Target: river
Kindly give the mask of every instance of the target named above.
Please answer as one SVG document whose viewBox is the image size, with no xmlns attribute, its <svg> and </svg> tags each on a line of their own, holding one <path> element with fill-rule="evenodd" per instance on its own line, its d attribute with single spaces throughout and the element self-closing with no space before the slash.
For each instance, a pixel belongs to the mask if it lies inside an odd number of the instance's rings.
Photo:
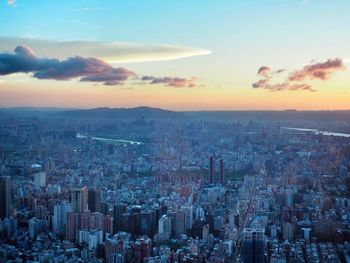
<svg viewBox="0 0 350 263">
<path fill-rule="evenodd" d="M 123 144 L 140 145 L 144 143 L 137 141 L 126 140 L 120 139 L 113 139 L 109 138 L 97 137 L 86 135 L 82 135 L 84 134 L 77 133 L 77 134 L 76 138 L 80 139 L 91 138 L 93 140 L 109 143 L 118 143 Z"/>
<path fill-rule="evenodd" d="M 314 134 L 320 134 L 325 136 L 329 136 L 342 137 L 350 138 L 350 134 L 345 133 L 341 133 L 328 131 L 324 131 L 316 129 L 301 128 L 287 127 L 281 127 L 281 129 L 290 130 L 300 131 L 305 132 L 310 132 Z"/>
</svg>

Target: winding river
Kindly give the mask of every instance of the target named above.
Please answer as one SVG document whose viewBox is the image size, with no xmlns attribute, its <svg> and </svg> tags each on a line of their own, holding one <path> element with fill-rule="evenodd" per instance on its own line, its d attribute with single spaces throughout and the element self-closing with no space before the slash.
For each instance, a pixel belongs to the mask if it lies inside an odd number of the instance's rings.
<svg viewBox="0 0 350 263">
<path fill-rule="evenodd" d="M 97 137 L 86 135 L 82 135 L 84 134 L 77 133 L 77 134 L 76 138 L 80 139 L 91 138 L 93 140 L 109 143 L 118 143 L 123 144 L 140 145 L 144 143 L 137 141 L 126 140 L 120 139 L 113 139 L 109 138 Z"/>
<path fill-rule="evenodd" d="M 316 129 L 299 128 L 289 127 L 281 127 L 281 129 L 290 130 L 306 132 L 310 132 L 314 134 L 320 134 L 325 136 L 329 136 L 342 137 L 350 138 L 350 134 L 344 133 L 332 132 L 328 131 L 324 131 Z"/>
</svg>

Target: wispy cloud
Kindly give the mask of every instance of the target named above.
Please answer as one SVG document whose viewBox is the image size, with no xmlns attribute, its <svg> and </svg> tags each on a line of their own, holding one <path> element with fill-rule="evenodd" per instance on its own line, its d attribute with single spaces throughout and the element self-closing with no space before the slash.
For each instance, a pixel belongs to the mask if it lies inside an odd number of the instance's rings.
<svg viewBox="0 0 350 263">
<path fill-rule="evenodd" d="M 301 69 L 289 73 L 287 72 L 287 77 L 281 81 L 281 73 L 286 72 L 284 69 L 274 70 L 274 71 L 269 67 L 265 66 L 259 67 L 257 74 L 260 78 L 258 81 L 252 84 L 252 88 L 259 88 L 268 90 L 273 91 L 282 91 L 286 90 L 295 91 L 301 90 L 314 92 L 315 91 L 310 84 L 300 83 L 300 82 L 313 80 L 316 79 L 324 81 L 329 80 L 332 74 L 337 71 L 345 69 L 344 63 L 341 59 L 337 58 L 335 59 L 329 59 L 324 62 L 314 62 L 310 64 L 305 66 Z"/>
<path fill-rule="evenodd" d="M 186 79 L 188 78 L 169 77 L 165 77 L 159 78 L 151 76 L 145 76 L 140 80 L 148 82 L 151 84 L 164 84 L 168 86 L 173 87 L 181 88 L 185 87 L 190 88 L 197 87 L 201 86 L 196 83 L 197 79 L 198 78 L 192 78 Z"/>
<path fill-rule="evenodd" d="M 325 62 L 318 63 L 314 63 L 309 65 L 304 66 L 301 70 L 297 70 L 291 73 L 288 77 L 289 81 L 302 81 L 308 79 L 313 79 L 328 80 L 334 72 L 341 70 L 343 70 L 345 67 L 342 60 L 340 58 L 337 58 L 333 59 L 329 59 Z"/>
<path fill-rule="evenodd" d="M 139 79 L 145 84 L 162 84 L 166 86 L 177 87 L 194 87 L 198 85 L 195 83 L 196 78 L 189 79 L 176 77 L 175 78 L 165 77 L 149 77 L 144 76 L 139 77 L 135 72 L 121 67 L 115 68 L 110 64 L 102 60 L 94 58 L 84 58 L 80 56 L 76 56 L 61 60 L 53 58 L 41 58 L 37 57 L 33 50 L 26 46 L 16 46 L 14 53 L 0 53 L 0 75 L 7 75 L 19 73 L 30 73 L 35 78 L 40 79 L 63 80 L 68 80 L 78 78 L 83 82 L 89 82 L 102 83 L 105 85 L 122 85 L 128 80 L 132 78 Z"/>
<path fill-rule="evenodd" d="M 14 6 L 16 2 L 15 0 L 7 0 L 7 4 L 10 5 Z"/>
<path fill-rule="evenodd" d="M 113 64 L 116 63 L 134 63 L 154 61 L 164 61 L 203 55 L 207 55 L 211 53 L 209 50 L 198 48 L 187 47 L 174 45 L 154 44 L 133 43 L 123 42 L 111 42 L 89 41 L 62 41 L 46 40 L 34 38 L 18 38 L 0 37 L 0 50 L 6 51 L 10 51 L 20 43 L 22 45 L 29 46 L 35 50 L 36 50 L 38 56 L 45 57 L 49 57 L 53 54 L 60 59 L 65 59 L 74 56 L 78 54 L 83 57 L 93 57 L 98 58 Z"/>
<path fill-rule="evenodd" d="M 265 89 L 271 91 L 284 91 L 286 90 L 295 91 L 301 90 L 305 91 L 309 91 L 313 92 L 315 91 L 310 85 L 306 84 L 291 84 L 287 82 L 275 83 L 270 83 L 270 81 L 265 79 L 261 80 L 260 80 L 252 84 L 253 88 L 258 88 Z"/>
</svg>

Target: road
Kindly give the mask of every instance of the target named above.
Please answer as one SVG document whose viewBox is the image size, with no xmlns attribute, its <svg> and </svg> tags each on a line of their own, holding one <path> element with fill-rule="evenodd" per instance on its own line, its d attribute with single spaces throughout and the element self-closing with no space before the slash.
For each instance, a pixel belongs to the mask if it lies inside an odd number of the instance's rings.
<svg viewBox="0 0 350 263">
<path fill-rule="evenodd" d="M 259 188 L 255 186 L 255 181 L 253 185 L 249 187 L 249 199 L 248 206 L 243 216 L 242 224 L 240 219 L 240 224 L 237 232 L 238 238 L 235 245 L 233 257 L 233 262 L 243 262 L 241 253 L 242 247 L 242 240 L 243 232 L 244 228 L 249 227 L 250 223 L 251 223 L 252 215 L 254 215 L 255 211 L 255 205 L 256 199 L 258 192 Z"/>
</svg>

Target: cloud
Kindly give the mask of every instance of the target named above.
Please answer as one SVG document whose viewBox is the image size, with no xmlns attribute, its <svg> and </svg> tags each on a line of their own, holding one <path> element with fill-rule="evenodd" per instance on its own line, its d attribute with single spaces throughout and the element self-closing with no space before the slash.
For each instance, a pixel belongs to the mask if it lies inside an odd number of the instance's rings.
<svg viewBox="0 0 350 263">
<path fill-rule="evenodd" d="M 127 80 L 132 77 L 136 77 L 137 76 L 135 72 L 126 69 L 121 67 L 122 68 L 117 68 L 110 70 L 105 71 L 101 73 L 88 76 L 81 78 L 80 81 L 99 82 L 104 82 L 105 85 L 121 85 Z"/>
<path fill-rule="evenodd" d="M 32 49 L 26 46 L 17 46 L 14 51 L 14 53 L 0 53 L 0 75 L 8 75 L 18 73 L 31 73 L 34 78 L 41 79 L 64 80 L 68 80 L 78 78 L 83 82 L 91 82 L 102 83 L 105 85 L 122 85 L 131 78 L 135 78 L 141 79 L 142 83 L 147 84 L 162 84 L 166 86 L 177 87 L 194 87 L 198 85 L 195 83 L 196 78 L 189 79 L 176 77 L 158 77 L 148 76 L 138 77 L 138 74 L 132 71 L 122 67 L 115 68 L 110 64 L 102 60 L 94 58 L 85 58 L 78 56 L 68 58 L 64 60 L 60 60 L 52 58 L 38 58 Z"/>
<path fill-rule="evenodd" d="M 313 79 L 328 80 L 333 73 L 340 70 L 343 70 L 345 67 L 342 60 L 340 58 L 337 58 L 333 59 L 329 59 L 325 62 L 320 63 L 316 63 L 304 66 L 304 68 L 300 70 L 297 70 L 291 73 L 288 77 L 289 81 L 302 81 L 306 79 Z"/>
<path fill-rule="evenodd" d="M 93 58 L 84 58 L 77 56 L 63 60 L 54 59 L 38 58 L 33 51 L 33 50 L 25 46 L 16 46 L 14 54 L 8 54 L 6 53 L 0 54 L 0 75 L 7 75 L 15 73 L 33 73 L 33 77 L 41 79 L 67 80 L 82 77 L 81 81 L 107 82 L 114 81 L 125 81 L 130 77 L 136 76 L 136 74 L 123 68 L 114 68 L 109 64 L 101 60 Z"/>
<path fill-rule="evenodd" d="M 18 45 L 19 43 L 24 46 L 29 46 L 37 51 L 37 55 L 41 57 L 51 57 L 52 53 L 59 59 L 66 59 L 74 56 L 77 54 L 82 57 L 95 57 L 112 64 L 119 63 L 134 63 L 154 61 L 164 61 L 203 55 L 207 55 L 211 53 L 209 50 L 198 48 L 187 47 L 174 45 L 154 44 L 131 43 L 125 42 L 111 42 L 89 41 L 59 41 L 30 38 L 20 38 L 0 37 L 0 50 L 11 51 L 13 47 Z"/>
<path fill-rule="evenodd" d="M 291 84 L 287 82 L 275 83 L 270 83 L 270 80 L 264 79 L 263 80 L 259 80 L 259 81 L 252 84 L 253 88 L 258 88 L 265 89 L 271 91 L 283 91 L 287 90 L 294 91 L 301 91 L 299 90 L 306 91 L 314 92 L 317 90 L 312 89 L 312 87 L 310 85 L 306 84 Z"/>
<path fill-rule="evenodd" d="M 265 77 L 271 73 L 271 69 L 270 68 L 266 66 L 263 66 L 259 68 L 258 73 L 259 76 L 265 76 Z"/>
<path fill-rule="evenodd" d="M 189 88 L 197 87 L 199 86 L 196 82 L 197 79 L 195 78 L 185 79 L 187 78 L 169 77 L 165 77 L 159 78 L 151 76 L 145 76 L 140 80 L 145 81 L 149 81 L 150 84 L 164 84 L 168 86 L 180 88 L 186 87 Z"/>
<path fill-rule="evenodd" d="M 10 5 L 15 5 L 15 2 L 17 1 L 13 0 L 7 0 L 7 4 Z"/>
<path fill-rule="evenodd" d="M 282 91 L 286 90 L 295 91 L 306 91 L 315 92 L 311 85 L 304 83 L 299 83 L 302 81 L 318 79 L 324 81 L 329 80 L 332 74 L 337 71 L 345 68 L 344 64 L 342 60 L 338 58 L 334 59 L 329 59 L 325 62 L 317 63 L 313 62 L 312 64 L 304 66 L 301 70 L 296 70 L 290 73 L 287 72 L 287 77 L 282 81 L 279 80 L 281 74 L 287 71 L 283 69 L 273 70 L 269 67 L 263 66 L 259 68 L 257 74 L 260 78 L 258 81 L 252 84 L 252 88 L 259 88 L 268 90 L 273 91 Z"/>
</svg>

